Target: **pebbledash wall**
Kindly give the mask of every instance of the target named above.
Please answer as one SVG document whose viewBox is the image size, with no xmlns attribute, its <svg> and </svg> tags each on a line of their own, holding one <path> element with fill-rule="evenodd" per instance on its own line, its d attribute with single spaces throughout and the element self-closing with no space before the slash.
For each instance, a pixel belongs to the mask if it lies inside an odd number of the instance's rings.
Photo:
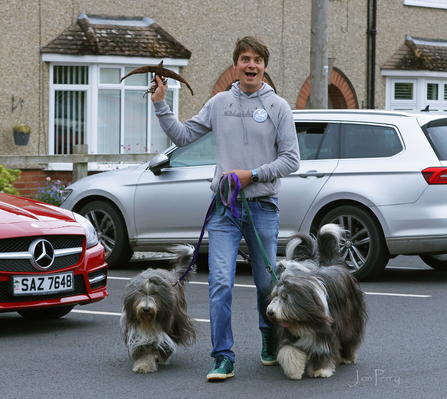
<svg viewBox="0 0 447 399">
<path fill-rule="evenodd" d="M 271 57 L 267 72 L 278 93 L 287 100 L 292 108 L 305 108 L 309 93 L 310 59 L 310 30 L 311 0 L 279 0 L 273 3 L 268 0 L 225 1 L 205 0 L 166 0 L 162 2 L 153 0 L 135 0 L 131 2 L 118 2 L 114 0 L 11 0 L 2 5 L 0 16 L 0 79 L 3 83 L 0 87 L 0 155 L 44 155 L 49 153 L 49 64 L 42 61 L 40 50 L 75 22 L 80 13 L 108 16 L 150 17 L 192 53 L 187 66 L 181 68 L 180 73 L 194 88 L 193 98 L 183 85 L 180 90 L 179 105 L 179 120 L 183 121 L 196 114 L 207 100 L 218 91 L 224 90 L 231 81 L 232 52 L 237 38 L 247 35 L 261 36 L 270 47 Z M 367 1 L 329 0 L 329 57 L 333 59 L 330 92 L 333 108 L 364 108 L 367 102 Z M 386 78 L 381 75 L 381 68 L 405 42 L 405 35 L 437 39 L 447 39 L 447 9 L 426 7 L 428 0 L 377 0 L 375 108 L 386 108 Z M 33 169 L 24 170 L 16 185 L 22 195 L 31 196 L 37 185 L 43 184 L 46 178 L 71 181 L 70 172 L 50 171 L 37 167 Z M 31 125 L 33 132 L 28 146 L 14 145 L 11 126 L 19 119 Z"/>
</svg>

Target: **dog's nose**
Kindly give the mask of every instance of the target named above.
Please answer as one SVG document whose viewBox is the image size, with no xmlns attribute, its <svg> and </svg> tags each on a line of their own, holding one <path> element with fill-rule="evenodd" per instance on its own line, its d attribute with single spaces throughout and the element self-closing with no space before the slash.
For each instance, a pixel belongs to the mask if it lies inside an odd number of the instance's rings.
<svg viewBox="0 0 447 399">
<path fill-rule="evenodd" d="M 273 310 L 269 309 L 268 308 L 267 313 L 269 316 L 273 316 L 274 314 Z"/>
<path fill-rule="evenodd" d="M 147 306 L 143 308 L 143 312 L 146 313 L 150 313 L 151 309 L 151 307 L 149 306 Z"/>
</svg>

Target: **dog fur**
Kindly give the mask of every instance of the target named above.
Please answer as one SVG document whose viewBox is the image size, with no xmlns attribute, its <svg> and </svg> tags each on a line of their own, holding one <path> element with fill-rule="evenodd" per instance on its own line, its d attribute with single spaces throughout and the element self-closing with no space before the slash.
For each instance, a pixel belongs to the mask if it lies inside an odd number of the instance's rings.
<svg viewBox="0 0 447 399">
<path fill-rule="evenodd" d="M 301 379 L 306 367 L 310 376 L 325 378 L 333 375 L 337 364 L 354 364 L 360 346 L 363 339 L 367 317 L 364 295 L 357 281 L 348 270 L 340 253 L 340 240 L 343 235 L 343 229 L 334 224 L 328 224 L 322 227 L 316 239 L 306 234 L 299 233 L 286 246 L 286 259 L 279 262 L 275 271 L 278 277 L 278 284 L 272 289 L 272 299 L 267 309 L 267 316 L 274 323 L 279 343 L 277 355 L 278 360 L 288 378 L 296 380 Z"/>
<path fill-rule="evenodd" d="M 134 361 L 133 371 L 137 373 L 151 373 L 157 371 L 159 364 L 168 364 L 169 359 L 176 349 L 177 345 L 189 346 L 196 340 L 196 326 L 194 320 L 188 315 L 184 291 L 184 283 L 192 273 L 188 273 L 185 279 L 179 283 L 179 279 L 187 269 L 193 256 L 194 248 L 189 245 L 178 245 L 168 249 L 178 257 L 172 262 L 175 266 L 172 270 L 158 269 L 149 269 L 132 278 L 126 287 L 123 297 L 123 310 L 121 318 L 121 330 L 130 358 Z"/>
</svg>

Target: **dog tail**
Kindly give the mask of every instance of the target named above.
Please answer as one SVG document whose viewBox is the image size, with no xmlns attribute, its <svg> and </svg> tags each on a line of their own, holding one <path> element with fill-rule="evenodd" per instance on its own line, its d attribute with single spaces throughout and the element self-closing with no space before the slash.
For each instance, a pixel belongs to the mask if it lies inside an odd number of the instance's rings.
<svg viewBox="0 0 447 399">
<path fill-rule="evenodd" d="M 187 244 L 183 244 L 179 245 L 176 245 L 172 247 L 168 248 L 168 251 L 178 256 L 170 262 L 174 266 L 173 271 L 177 276 L 179 278 L 184 274 L 190 265 L 194 252 L 195 248 L 191 245 Z M 193 267 L 185 277 L 182 282 L 189 281 L 196 270 L 196 264 Z"/>
<path fill-rule="evenodd" d="M 286 247 L 286 260 L 294 260 L 300 262 L 307 260 L 315 260 L 317 257 L 317 249 L 315 241 L 310 235 L 302 233 L 297 233 L 288 243 Z"/>
<path fill-rule="evenodd" d="M 345 230 L 336 224 L 327 224 L 322 226 L 317 237 L 317 242 L 319 251 L 320 265 L 323 266 L 328 266 L 337 264 L 344 265 L 344 261 L 341 256 L 340 247 L 341 241 L 344 236 Z"/>
</svg>

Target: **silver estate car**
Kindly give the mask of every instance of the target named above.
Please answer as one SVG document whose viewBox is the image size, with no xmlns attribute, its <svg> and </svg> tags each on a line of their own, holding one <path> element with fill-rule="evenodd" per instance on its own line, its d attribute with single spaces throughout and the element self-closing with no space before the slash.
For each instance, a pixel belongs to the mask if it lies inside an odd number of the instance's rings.
<svg viewBox="0 0 447 399">
<path fill-rule="evenodd" d="M 412 113 L 388 111 L 346 110 L 293 111 L 301 156 L 301 165 L 298 171 L 283 179 L 279 197 L 280 223 L 278 255 L 282 255 L 289 238 L 299 231 L 315 234 L 319 227 L 329 222 L 340 224 L 347 232 L 341 250 L 358 280 L 374 278 L 384 269 L 390 258 L 400 255 L 418 255 L 432 268 L 447 270 L 447 115 L 427 112 Z M 67 187 L 63 194 L 65 200 L 61 207 L 80 213 L 89 219 L 96 228 L 100 240 L 106 249 L 106 259 L 111 268 L 126 264 L 135 251 L 162 251 L 169 245 L 186 242 L 196 245 L 212 194 L 209 187 L 214 171 L 216 151 L 213 133 L 184 148 L 173 146 L 153 158 L 149 163 L 87 177 Z M 201 250 L 207 251 L 206 235 Z"/>
</svg>

